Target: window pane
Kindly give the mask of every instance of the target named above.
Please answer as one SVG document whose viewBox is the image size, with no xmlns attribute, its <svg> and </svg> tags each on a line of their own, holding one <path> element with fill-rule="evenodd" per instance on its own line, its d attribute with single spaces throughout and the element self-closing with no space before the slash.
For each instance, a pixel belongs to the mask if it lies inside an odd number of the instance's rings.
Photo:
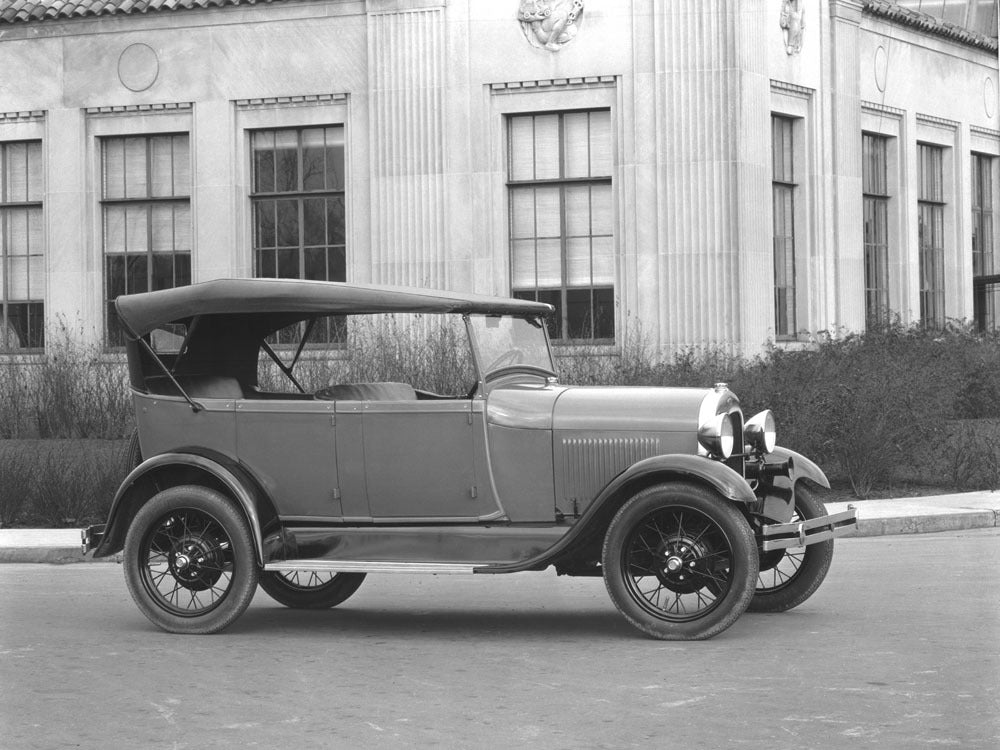
<svg viewBox="0 0 1000 750">
<path fill-rule="evenodd" d="M 142 255 L 130 255 L 126 257 L 126 282 L 127 292 L 131 294 L 142 293 L 148 291 L 148 256 L 144 254 Z"/>
<path fill-rule="evenodd" d="M 148 243 L 149 207 L 141 205 L 131 205 L 126 208 L 126 218 L 125 222 L 126 234 L 126 251 L 132 253 L 147 252 L 149 248 Z"/>
<path fill-rule="evenodd" d="M 328 197 L 326 201 L 327 211 L 327 219 L 328 241 L 329 245 L 346 245 L 346 228 L 345 223 L 346 219 L 345 204 L 345 200 L 342 196 Z"/>
<path fill-rule="evenodd" d="M 274 192 L 275 184 L 274 134 L 270 132 L 253 133 L 252 139 L 253 161 L 253 191 L 257 193 L 266 192 Z"/>
<path fill-rule="evenodd" d="M 149 142 L 150 150 L 150 194 L 155 197 L 168 197 L 173 195 L 173 140 L 171 136 L 151 137 Z"/>
<path fill-rule="evenodd" d="M 276 251 L 272 249 L 268 248 L 258 250 L 256 276 L 263 278 L 275 278 L 277 275 L 277 266 Z"/>
<path fill-rule="evenodd" d="M 28 219 L 27 212 L 22 209 L 7 209 L 3 213 L 5 221 L 3 244 L 3 250 L 10 255 L 26 255 L 28 251 Z"/>
<path fill-rule="evenodd" d="M 591 246 L 589 238 L 568 238 L 566 242 L 566 283 L 570 286 L 590 286 L 592 282 L 591 271 Z"/>
<path fill-rule="evenodd" d="M 189 137 L 185 135 L 174 135 L 173 140 L 173 196 L 191 196 L 191 174 Z"/>
<path fill-rule="evenodd" d="M 41 255 L 33 255 L 28 258 L 28 269 L 29 279 L 28 298 L 34 300 L 39 300 L 44 298 L 45 294 L 45 278 L 44 257 Z"/>
<path fill-rule="evenodd" d="M 41 142 L 33 142 L 28 144 L 28 191 L 27 200 L 34 202 L 42 202 L 44 191 L 44 178 L 41 145 Z"/>
<path fill-rule="evenodd" d="M 589 119 L 589 113 L 582 112 L 564 114 L 564 123 L 565 177 L 586 177 L 591 174 L 589 154 L 590 150 Z"/>
<path fill-rule="evenodd" d="M 594 237 L 591 242 L 593 256 L 592 263 L 593 283 L 613 287 L 615 279 L 615 264 L 614 241 L 612 236 Z"/>
<path fill-rule="evenodd" d="M 586 185 L 570 185 L 565 188 L 566 212 L 566 237 L 578 237 L 589 236 L 591 232 L 590 199 L 591 194 L 590 187 Z"/>
<path fill-rule="evenodd" d="M 535 189 L 535 204 L 536 218 L 535 236 L 548 238 L 561 236 L 560 193 L 560 187 L 545 187 Z"/>
<path fill-rule="evenodd" d="M 345 178 L 344 174 L 345 168 L 344 128 L 340 127 L 326 129 L 326 188 L 332 190 L 343 190 L 345 186 Z"/>
<path fill-rule="evenodd" d="M 103 197 L 107 199 L 119 199 L 125 196 L 125 155 L 123 139 L 114 138 L 103 140 Z"/>
<path fill-rule="evenodd" d="M 152 234 L 152 252 L 171 252 L 174 248 L 174 225 L 173 206 L 169 204 L 151 206 Z"/>
<path fill-rule="evenodd" d="M 149 196 L 149 187 L 147 179 L 146 148 L 146 138 L 125 138 L 125 198 L 140 198 Z"/>
<path fill-rule="evenodd" d="M 537 283 L 539 287 L 560 287 L 563 281 L 561 270 L 562 265 L 561 250 L 561 241 L 557 239 L 541 240 L 537 241 Z"/>
<path fill-rule="evenodd" d="M 311 280 L 328 280 L 327 269 L 327 252 L 325 248 L 308 248 L 304 250 L 304 259 L 305 263 L 303 273 L 303 278 Z"/>
<path fill-rule="evenodd" d="M 283 249 L 276 251 L 277 265 L 277 275 L 281 278 L 300 278 L 299 250 L 297 249 Z"/>
<path fill-rule="evenodd" d="M 342 282 L 346 281 L 346 252 L 344 247 L 333 247 L 328 249 L 328 255 L 329 281 L 335 281 Z"/>
<path fill-rule="evenodd" d="M 534 179 L 555 179 L 561 177 L 560 162 L 559 115 L 540 115 L 534 117 L 534 152 L 535 170 Z"/>
<path fill-rule="evenodd" d="M 326 177 L 324 129 L 319 128 L 302 130 L 302 150 L 303 190 L 321 190 L 325 188 L 325 175 Z"/>
<path fill-rule="evenodd" d="M 277 216 L 277 247 L 298 247 L 299 243 L 298 208 L 298 202 L 294 200 L 280 200 L 276 202 Z"/>
<path fill-rule="evenodd" d="M 254 243 L 255 247 L 274 247 L 276 243 L 276 200 L 259 200 L 254 202 L 254 228 L 255 234 Z"/>
<path fill-rule="evenodd" d="M 533 239 L 527 240 L 515 240 L 512 244 L 512 288 L 528 288 L 532 289 L 536 288 L 535 267 L 535 243 Z"/>
<path fill-rule="evenodd" d="M 303 245 L 308 246 L 325 245 L 327 240 L 326 219 L 326 201 L 322 198 L 303 199 Z"/>
<path fill-rule="evenodd" d="M 511 117 L 508 124 L 509 141 L 508 166 L 511 181 L 531 180 L 535 178 L 534 167 L 533 118 L 529 116 Z"/>
<path fill-rule="evenodd" d="M 293 192 L 299 190 L 298 169 L 298 139 L 296 131 L 276 131 L 275 136 L 275 190 L 279 192 Z"/>
<path fill-rule="evenodd" d="M 590 112 L 590 177 L 608 177 L 612 176 L 613 161 L 611 123 L 610 110 Z"/>
<path fill-rule="evenodd" d="M 172 254 L 154 253 L 152 256 L 152 290 L 156 290 L 173 288 L 174 284 L 174 258 Z"/>
<path fill-rule="evenodd" d="M 511 235 L 512 239 L 530 238 L 535 236 L 534 190 L 530 188 L 526 189 L 520 188 L 511 190 L 510 197 L 511 225 Z"/>
<path fill-rule="evenodd" d="M 7 287 L 8 300 L 25 300 L 29 299 L 28 280 L 28 258 L 25 256 L 13 256 L 7 258 L 8 264 Z"/>
<path fill-rule="evenodd" d="M 6 147 L 6 167 L 3 201 L 8 202 L 24 202 L 28 200 L 28 151 L 26 143 L 8 143 Z"/>
<path fill-rule="evenodd" d="M 190 252 L 192 248 L 191 235 L 190 207 L 188 203 L 178 203 L 174 205 L 173 215 L 174 217 L 174 242 L 173 249 L 176 251 Z"/>
</svg>

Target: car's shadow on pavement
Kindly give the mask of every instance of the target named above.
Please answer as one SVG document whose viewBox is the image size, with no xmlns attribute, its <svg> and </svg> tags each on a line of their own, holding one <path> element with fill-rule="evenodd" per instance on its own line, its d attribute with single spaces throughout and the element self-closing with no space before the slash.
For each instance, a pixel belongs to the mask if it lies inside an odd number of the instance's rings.
<svg viewBox="0 0 1000 750">
<path fill-rule="evenodd" d="M 446 637 L 507 638 L 511 636 L 530 637 L 634 637 L 638 634 L 615 611 L 582 609 L 577 611 L 495 610 L 479 608 L 467 611 L 451 608 L 426 609 L 410 611 L 345 606 L 328 610 L 299 610 L 267 606 L 249 608 L 226 633 L 257 634 L 294 631 L 304 635 L 320 633 L 342 637 L 413 637 L 417 635 L 435 638 Z"/>
</svg>

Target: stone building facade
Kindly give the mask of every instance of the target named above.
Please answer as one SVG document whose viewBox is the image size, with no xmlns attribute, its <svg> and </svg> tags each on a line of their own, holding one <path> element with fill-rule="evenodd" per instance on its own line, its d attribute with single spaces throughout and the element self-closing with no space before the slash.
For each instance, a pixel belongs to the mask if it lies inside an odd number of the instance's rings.
<svg viewBox="0 0 1000 750">
<path fill-rule="evenodd" d="M 0 350 L 7 355 L 40 352 L 61 325 L 113 348 L 121 339 L 108 305 L 117 294 L 225 277 L 288 276 L 429 287 L 543 299 L 559 309 L 550 331 L 559 342 L 617 349 L 636 328 L 665 351 L 712 344 L 752 354 L 766 345 L 797 346 L 821 331 L 862 330 L 890 319 L 939 325 L 956 318 L 995 328 L 1000 238 L 1000 130 L 996 0 L 146 0 L 0 0 Z"/>
</svg>

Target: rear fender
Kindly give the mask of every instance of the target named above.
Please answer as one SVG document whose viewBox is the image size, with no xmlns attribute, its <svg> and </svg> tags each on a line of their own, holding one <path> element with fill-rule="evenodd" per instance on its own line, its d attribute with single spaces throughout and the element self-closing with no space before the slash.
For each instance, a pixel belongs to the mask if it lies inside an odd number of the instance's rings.
<svg viewBox="0 0 1000 750">
<path fill-rule="evenodd" d="M 131 471 L 122 484 L 113 500 L 103 535 L 94 552 L 94 558 L 106 557 L 122 550 L 128 529 L 136 513 L 143 504 L 164 489 L 185 484 L 195 484 L 212 487 L 236 501 L 248 520 L 258 562 L 262 565 L 265 561 L 264 548 L 264 534 L 278 526 L 277 514 L 270 499 L 247 471 L 225 456 L 188 453 L 163 453 L 148 459 Z"/>
</svg>

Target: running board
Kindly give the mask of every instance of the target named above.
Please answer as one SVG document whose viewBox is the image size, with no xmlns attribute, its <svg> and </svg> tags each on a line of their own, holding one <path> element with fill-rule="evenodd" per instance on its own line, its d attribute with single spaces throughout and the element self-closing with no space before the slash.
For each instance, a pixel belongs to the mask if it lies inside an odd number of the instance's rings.
<svg viewBox="0 0 1000 750">
<path fill-rule="evenodd" d="M 343 561 L 320 559 L 314 560 L 301 559 L 297 560 L 276 561 L 265 564 L 264 571 L 283 571 L 287 572 L 298 571 L 348 573 L 405 573 L 438 574 L 469 574 L 475 572 L 475 567 L 484 567 L 465 563 L 405 562 L 377 561 Z"/>
</svg>

